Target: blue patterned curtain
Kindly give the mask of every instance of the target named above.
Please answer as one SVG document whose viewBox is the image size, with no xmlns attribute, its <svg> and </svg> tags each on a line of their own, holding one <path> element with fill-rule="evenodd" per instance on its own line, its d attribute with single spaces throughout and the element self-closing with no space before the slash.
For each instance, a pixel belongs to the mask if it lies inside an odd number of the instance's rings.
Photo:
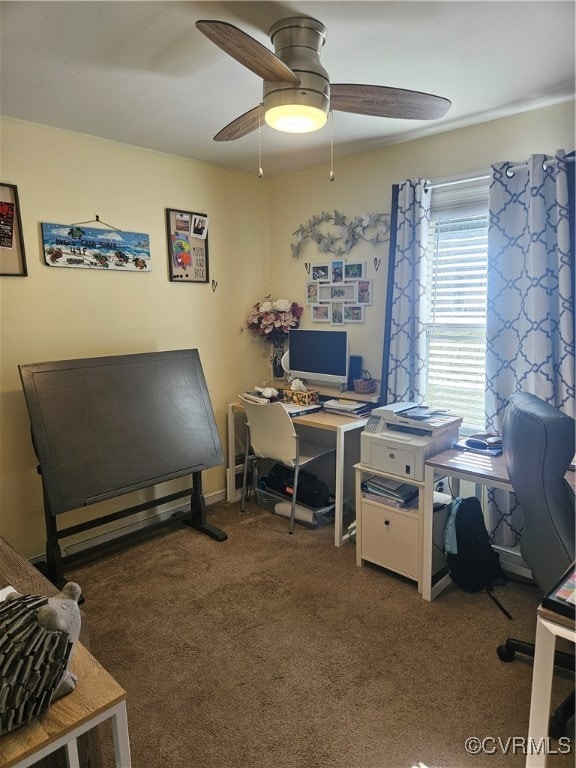
<svg viewBox="0 0 576 768">
<path fill-rule="evenodd" d="M 427 249 L 430 219 L 430 204 L 431 196 L 430 183 L 423 180 L 407 180 L 398 186 L 394 196 L 388 281 L 389 297 L 387 304 L 386 335 L 383 360 L 381 403 L 389 403 L 397 401 L 423 402 L 426 397 L 426 327 L 425 282 L 427 267 Z"/>
<path fill-rule="evenodd" d="M 493 166 L 490 190 L 490 217 L 488 241 L 488 280 L 486 373 L 487 381 L 486 404 L 487 429 L 500 430 L 507 398 L 517 390 L 529 391 L 574 417 L 574 352 L 574 175 L 563 150 L 559 150 L 554 158 L 534 154 L 525 164 L 500 163 Z M 513 496 L 500 491 L 491 491 L 489 510 L 493 543 L 514 547 L 520 539 L 524 518 Z"/>
</svg>

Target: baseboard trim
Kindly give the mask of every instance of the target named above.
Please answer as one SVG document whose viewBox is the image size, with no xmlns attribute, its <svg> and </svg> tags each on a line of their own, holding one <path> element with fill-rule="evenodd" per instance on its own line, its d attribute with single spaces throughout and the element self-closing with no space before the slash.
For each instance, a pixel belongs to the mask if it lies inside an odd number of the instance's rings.
<svg viewBox="0 0 576 768">
<path fill-rule="evenodd" d="M 64 559 L 77 557 L 83 553 L 100 548 L 119 539 L 127 537 L 157 527 L 175 517 L 189 511 L 189 504 L 179 504 L 162 510 L 154 511 L 146 518 L 119 525 L 113 529 L 100 533 L 95 533 L 80 540 L 61 545 L 62 556 Z M 209 507 L 226 499 L 225 489 L 204 495 L 206 507 Z M 46 555 L 43 553 L 28 559 L 33 565 L 45 561 Z"/>
<path fill-rule="evenodd" d="M 524 560 L 518 548 L 514 547 L 508 547 L 500 545 L 493 545 L 492 548 L 499 555 L 501 568 L 506 572 L 521 576 L 528 579 L 533 580 L 532 572 Z"/>
</svg>

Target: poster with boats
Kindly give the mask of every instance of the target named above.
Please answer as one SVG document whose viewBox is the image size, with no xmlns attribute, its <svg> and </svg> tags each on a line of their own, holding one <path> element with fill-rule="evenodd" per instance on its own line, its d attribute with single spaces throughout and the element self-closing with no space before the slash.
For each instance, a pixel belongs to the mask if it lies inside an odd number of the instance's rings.
<svg viewBox="0 0 576 768">
<path fill-rule="evenodd" d="M 141 233 L 129 232 L 113 229 L 51 223 L 41 223 L 45 262 L 52 267 L 68 267 L 90 269 L 103 269 L 136 272 L 150 272 L 151 262 L 149 235 Z"/>
</svg>

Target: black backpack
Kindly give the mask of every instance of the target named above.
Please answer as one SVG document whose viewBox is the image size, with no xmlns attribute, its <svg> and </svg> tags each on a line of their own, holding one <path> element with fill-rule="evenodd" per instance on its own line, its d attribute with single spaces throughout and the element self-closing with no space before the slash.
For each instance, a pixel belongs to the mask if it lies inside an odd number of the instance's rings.
<svg viewBox="0 0 576 768">
<path fill-rule="evenodd" d="M 485 524 L 480 502 L 475 496 L 466 498 L 456 498 L 453 503 L 452 510 L 444 532 L 444 544 L 450 575 L 453 581 L 464 590 L 470 592 L 477 592 L 485 589 L 489 591 L 496 585 L 505 583 L 505 576 L 500 565 L 498 554 L 492 548 Z"/>
</svg>

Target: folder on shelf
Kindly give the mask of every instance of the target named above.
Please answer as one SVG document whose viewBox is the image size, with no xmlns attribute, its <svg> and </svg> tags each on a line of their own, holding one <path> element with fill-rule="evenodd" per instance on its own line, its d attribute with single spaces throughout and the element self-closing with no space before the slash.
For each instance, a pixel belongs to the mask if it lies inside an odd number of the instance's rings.
<svg viewBox="0 0 576 768">
<path fill-rule="evenodd" d="M 418 496 L 419 488 L 407 483 L 377 476 L 373 476 L 363 481 L 361 485 L 363 491 L 380 497 L 384 500 L 387 499 L 404 504 L 408 503 Z"/>
</svg>

